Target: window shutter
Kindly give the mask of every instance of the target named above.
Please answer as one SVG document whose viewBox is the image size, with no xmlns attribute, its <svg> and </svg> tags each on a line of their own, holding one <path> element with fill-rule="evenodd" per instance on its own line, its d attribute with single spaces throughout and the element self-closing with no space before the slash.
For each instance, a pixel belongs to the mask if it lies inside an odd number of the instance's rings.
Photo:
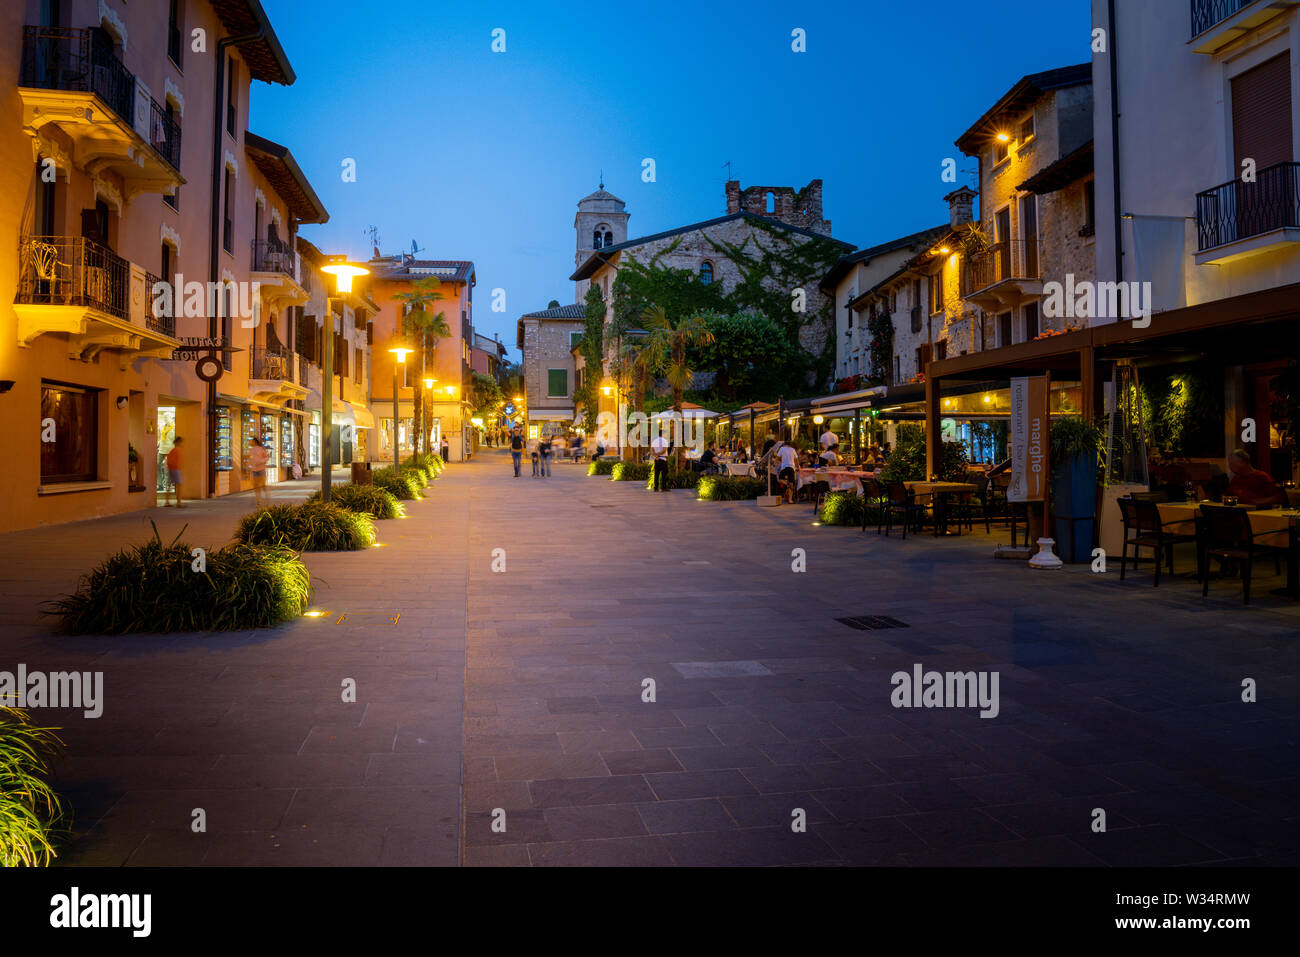
<svg viewBox="0 0 1300 957">
<path fill-rule="evenodd" d="M 1234 150 L 1236 160 L 1234 175 L 1240 175 L 1243 160 L 1249 158 L 1255 161 L 1257 169 L 1262 170 L 1277 163 L 1293 161 L 1292 144 L 1290 79 L 1290 59 L 1288 51 L 1232 79 L 1232 103 Z"/>
</svg>

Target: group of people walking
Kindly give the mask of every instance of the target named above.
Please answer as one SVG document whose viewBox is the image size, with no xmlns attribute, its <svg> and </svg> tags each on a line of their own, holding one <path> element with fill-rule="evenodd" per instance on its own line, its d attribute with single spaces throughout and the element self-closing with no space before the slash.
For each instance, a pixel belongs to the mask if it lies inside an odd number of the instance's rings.
<svg viewBox="0 0 1300 957">
<path fill-rule="evenodd" d="M 523 455 L 529 455 L 532 466 L 532 477 L 551 477 L 551 460 L 557 456 L 567 456 L 575 463 L 580 461 L 585 453 L 585 442 L 580 434 L 574 433 L 567 437 L 554 437 L 547 435 L 525 440 L 522 428 L 517 427 L 510 432 L 509 445 L 515 477 L 520 477 Z M 598 445 L 596 455 L 604 454 L 604 447 Z"/>
</svg>

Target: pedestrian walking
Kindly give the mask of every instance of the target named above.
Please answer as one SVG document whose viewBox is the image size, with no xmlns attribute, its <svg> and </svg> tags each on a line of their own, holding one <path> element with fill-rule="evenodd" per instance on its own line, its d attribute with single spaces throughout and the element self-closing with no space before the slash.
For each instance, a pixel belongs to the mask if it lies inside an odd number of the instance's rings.
<svg viewBox="0 0 1300 957">
<path fill-rule="evenodd" d="M 539 444 L 541 471 L 541 477 L 551 477 L 551 472 L 552 440 L 550 436 L 543 436 Z"/>
<path fill-rule="evenodd" d="M 440 455 L 445 464 L 449 459 L 449 442 L 446 436 L 442 436 L 440 444 Z"/>
<path fill-rule="evenodd" d="M 173 445 L 165 458 L 170 488 L 165 495 L 164 507 L 171 507 L 172 503 L 170 499 L 173 492 L 175 496 L 175 507 L 183 507 L 181 487 L 182 483 L 181 459 L 182 455 L 180 448 L 182 437 L 176 436 L 173 440 Z"/>
<path fill-rule="evenodd" d="M 667 491 L 664 487 L 664 480 L 667 469 L 667 456 L 672 447 L 672 443 L 662 435 L 657 435 L 651 442 L 651 452 L 653 457 L 652 472 L 653 481 L 652 485 L 653 491 Z"/>
<path fill-rule="evenodd" d="M 539 453 L 538 446 L 539 444 L 537 439 L 530 439 L 528 443 L 528 450 L 530 455 L 532 466 L 532 477 L 539 477 Z"/>
<path fill-rule="evenodd" d="M 521 460 L 525 445 L 522 433 L 519 429 L 512 430 L 510 441 L 510 447 L 514 473 L 514 477 L 519 477 L 521 473 Z"/>
<path fill-rule="evenodd" d="M 264 508 L 264 502 L 266 479 L 266 469 L 269 462 L 270 456 L 261 439 L 254 435 L 245 464 L 251 474 L 254 493 L 257 508 Z"/>
</svg>

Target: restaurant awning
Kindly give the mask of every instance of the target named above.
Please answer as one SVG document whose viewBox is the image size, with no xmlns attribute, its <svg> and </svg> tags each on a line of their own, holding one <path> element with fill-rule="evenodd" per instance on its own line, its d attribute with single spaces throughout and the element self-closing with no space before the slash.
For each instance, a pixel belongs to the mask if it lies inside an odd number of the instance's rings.
<svg viewBox="0 0 1300 957">
<path fill-rule="evenodd" d="M 574 413 L 570 410 L 530 410 L 526 413 L 529 421 L 568 421 L 574 419 Z"/>
<path fill-rule="evenodd" d="M 356 427 L 361 428 L 375 428 L 375 419 L 373 413 L 364 405 L 357 403 L 349 403 L 354 417 Z"/>
</svg>

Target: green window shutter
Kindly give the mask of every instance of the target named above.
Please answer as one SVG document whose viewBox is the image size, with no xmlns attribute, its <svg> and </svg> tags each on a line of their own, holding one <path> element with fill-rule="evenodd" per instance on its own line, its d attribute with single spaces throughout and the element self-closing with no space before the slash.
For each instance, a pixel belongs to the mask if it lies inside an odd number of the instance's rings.
<svg viewBox="0 0 1300 957">
<path fill-rule="evenodd" d="M 548 372 L 548 397 L 568 397 L 568 374 L 566 369 L 550 369 Z"/>
</svg>

